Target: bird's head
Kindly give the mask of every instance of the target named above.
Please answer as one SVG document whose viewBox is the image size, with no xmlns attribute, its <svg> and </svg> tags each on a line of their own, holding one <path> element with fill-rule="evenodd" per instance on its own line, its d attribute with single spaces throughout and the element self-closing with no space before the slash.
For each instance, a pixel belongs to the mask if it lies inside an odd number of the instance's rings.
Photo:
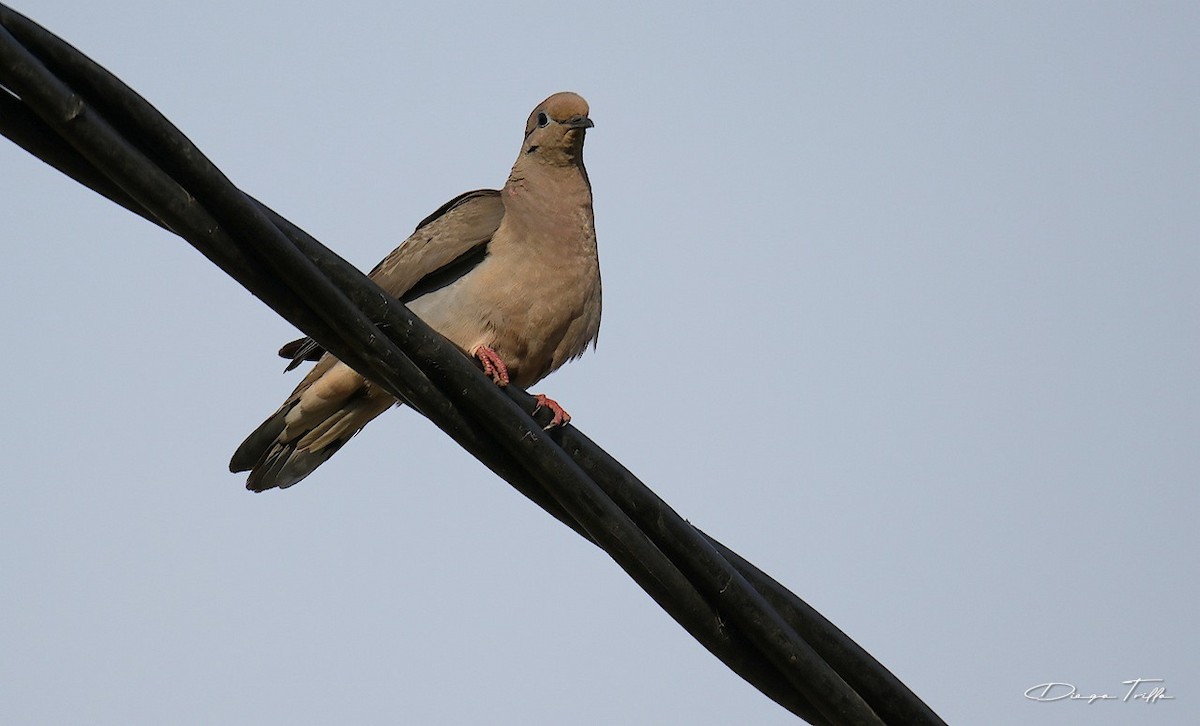
<svg viewBox="0 0 1200 726">
<path fill-rule="evenodd" d="M 571 92 L 560 92 L 549 97 L 532 111 L 527 122 L 522 156 L 538 156 L 540 161 L 556 164 L 577 162 L 580 157 L 586 129 L 594 125 L 588 116 L 589 110 L 587 102 L 580 96 Z"/>
</svg>

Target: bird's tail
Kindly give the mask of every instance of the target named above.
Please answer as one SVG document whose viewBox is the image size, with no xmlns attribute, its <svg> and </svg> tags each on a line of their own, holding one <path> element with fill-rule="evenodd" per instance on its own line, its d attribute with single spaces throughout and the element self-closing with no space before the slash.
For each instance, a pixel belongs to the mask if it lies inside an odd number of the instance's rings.
<svg viewBox="0 0 1200 726">
<path fill-rule="evenodd" d="M 328 459 L 371 420 L 385 410 L 391 402 L 360 397 L 353 400 L 319 420 L 304 421 L 295 410 L 300 401 L 289 401 L 252 432 L 233 454 L 230 463 L 230 472 L 250 471 L 246 488 L 258 493 L 273 488 L 287 488 L 302 480 Z"/>
</svg>

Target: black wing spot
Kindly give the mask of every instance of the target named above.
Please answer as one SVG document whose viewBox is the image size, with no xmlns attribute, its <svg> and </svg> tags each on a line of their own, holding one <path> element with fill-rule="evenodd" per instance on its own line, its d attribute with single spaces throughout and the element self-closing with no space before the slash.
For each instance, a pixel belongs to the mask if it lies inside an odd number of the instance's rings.
<svg viewBox="0 0 1200 726">
<path fill-rule="evenodd" d="M 467 274 L 477 266 L 488 256 L 488 246 L 486 242 L 471 248 L 449 263 L 420 279 L 400 298 L 401 302 L 407 303 L 451 284 Z"/>
</svg>

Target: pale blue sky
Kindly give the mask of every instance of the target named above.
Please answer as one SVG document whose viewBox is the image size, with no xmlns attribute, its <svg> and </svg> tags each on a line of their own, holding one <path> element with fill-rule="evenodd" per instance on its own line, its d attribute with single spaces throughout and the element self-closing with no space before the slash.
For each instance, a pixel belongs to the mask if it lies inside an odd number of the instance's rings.
<svg viewBox="0 0 1200 726">
<path fill-rule="evenodd" d="M 115 72 L 178 124 L 235 182 L 359 265 L 369 268 L 431 211 L 460 191 L 504 182 L 530 108 L 555 90 L 577 90 L 593 107 L 586 157 L 595 192 L 606 305 L 599 350 L 540 383 L 586 431 L 688 518 L 779 579 L 857 640 L 953 724 L 1195 724 L 1200 687 L 1195 617 L 1200 419 L 1200 6 L 1195 3 L 818 4 L 460 3 L 35 2 L 14 5 Z M 5 208 L 0 324 L 7 350 L 6 482 L 0 493 L 0 722 L 18 724 L 670 724 L 794 723 L 794 719 L 707 655 L 605 556 L 528 503 L 412 411 L 389 412 L 297 488 L 254 496 L 225 468 L 231 451 L 295 384 L 273 352 L 295 331 L 186 245 L 0 141 L 0 195 Z M 1075 683 L 1082 692 L 1123 693 L 1122 680 L 1165 677 L 1169 703 L 1032 703 L 1022 692 L 1048 680 Z"/>
</svg>

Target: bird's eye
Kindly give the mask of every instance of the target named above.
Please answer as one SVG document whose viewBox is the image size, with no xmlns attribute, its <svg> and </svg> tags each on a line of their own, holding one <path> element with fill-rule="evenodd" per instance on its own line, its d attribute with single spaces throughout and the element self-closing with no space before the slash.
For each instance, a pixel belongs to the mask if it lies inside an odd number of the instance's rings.
<svg viewBox="0 0 1200 726">
<path fill-rule="evenodd" d="M 545 112 L 539 112 L 537 118 L 537 124 L 539 128 L 543 128 L 548 126 L 550 120 L 548 116 Z"/>
</svg>

